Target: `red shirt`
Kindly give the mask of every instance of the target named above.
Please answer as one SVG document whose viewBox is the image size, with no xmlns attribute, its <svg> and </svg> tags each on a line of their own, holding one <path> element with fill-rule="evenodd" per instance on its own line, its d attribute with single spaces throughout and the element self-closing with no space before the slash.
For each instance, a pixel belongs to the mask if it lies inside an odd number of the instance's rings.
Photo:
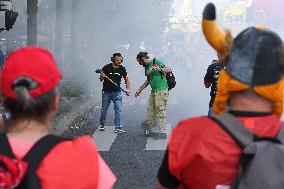
<svg viewBox="0 0 284 189">
<path fill-rule="evenodd" d="M 217 125 L 214 121 L 207 117 L 198 117 L 196 118 L 192 118 L 182 121 L 173 129 L 169 143 L 168 154 L 169 169 L 172 175 L 183 182 L 183 184 L 192 189 L 214 189 L 223 186 L 230 185 L 237 172 L 241 151 L 239 147 L 221 127 Z M 238 117 L 239 120 L 252 132 L 261 137 L 267 136 L 268 137 L 273 137 L 278 133 L 281 127 L 281 121 L 271 114 L 270 116 L 246 117 Z"/>
<path fill-rule="evenodd" d="M 60 143 L 54 147 L 42 161 L 39 166 L 36 172 L 39 177 L 43 189 L 62 189 L 66 188 L 95 189 L 111 188 L 115 182 L 116 178 L 108 167 L 102 159 L 97 151 L 96 147 L 91 137 L 87 136 L 83 136 L 72 140 L 68 140 Z M 14 153 L 17 158 L 21 159 L 29 151 L 33 144 L 25 141 L 20 140 L 16 140 L 10 137 L 9 142 Z"/>
</svg>

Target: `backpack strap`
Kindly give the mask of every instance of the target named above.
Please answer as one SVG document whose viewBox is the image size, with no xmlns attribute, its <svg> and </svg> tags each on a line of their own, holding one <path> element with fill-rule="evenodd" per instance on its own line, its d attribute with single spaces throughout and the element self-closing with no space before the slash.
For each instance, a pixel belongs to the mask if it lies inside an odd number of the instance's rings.
<svg viewBox="0 0 284 189">
<path fill-rule="evenodd" d="M 35 189 L 41 189 L 41 185 L 38 177 L 36 174 L 36 169 L 40 163 L 42 159 L 46 156 L 51 149 L 59 143 L 63 141 L 70 140 L 69 138 L 63 138 L 58 136 L 52 135 L 46 135 L 34 144 L 31 149 L 25 156 L 23 159 L 25 161 L 29 164 L 26 175 L 22 181 L 19 186 L 15 187 L 18 189 L 32 188 Z M 0 154 L 4 154 L 10 157 L 11 158 L 16 158 L 13 152 L 9 143 L 8 138 L 6 134 L 0 134 Z"/>
<path fill-rule="evenodd" d="M 6 155 L 11 158 L 15 159 L 16 158 L 12 151 L 11 147 L 8 141 L 7 135 L 5 134 L 0 134 L 0 154 L 2 154 Z"/>
<path fill-rule="evenodd" d="M 18 189 L 27 189 L 25 188 L 42 189 L 41 184 L 39 179 L 36 173 L 36 170 L 40 163 L 48 153 L 50 151 L 59 143 L 63 141 L 70 140 L 70 139 L 57 136 L 53 135 L 46 135 L 35 143 L 30 150 L 24 157 L 23 160 L 27 162 L 29 164 L 27 172 L 23 180 L 17 188 Z"/>
<path fill-rule="evenodd" d="M 276 136 L 277 140 L 278 138 L 283 145 L 284 143 L 284 123 L 282 123 L 282 127 Z"/>
<path fill-rule="evenodd" d="M 47 135 L 43 137 L 34 144 L 29 152 L 24 156 L 23 160 L 29 163 L 29 166 L 35 169 L 37 168 L 41 161 L 48 153 L 52 148 L 62 141 L 71 140 L 70 138 L 64 138 L 59 136 L 53 135 Z"/>
<path fill-rule="evenodd" d="M 155 64 L 156 58 L 153 58 L 153 66 Z M 159 72 L 161 76 L 161 78 L 163 78 L 162 71 L 159 71 Z"/>
<path fill-rule="evenodd" d="M 239 145 L 241 149 L 244 149 L 245 147 L 246 146 L 254 141 L 254 139 L 255 135 L 251 133 L 248 129 L 244 127 L 242 123 L 241 123 L 232 115 L 228 113 L 225 113 L 220 115 L 212 114 L 208 117 L 210 118 L 214 121 L 229 134 L 232 139 Z"/>
<path fill-rule="evenodd" d="M 165 78 L 166 78 L 166 77 L 161 70 L 160 72 L 159 70 L 160 75 L 162 79 Z M 156 58 L 153 59 L 153 64 L 155 64 Z M 163 67 L 162 66 L 162 68 L 163 68 Z"/>
</svg>

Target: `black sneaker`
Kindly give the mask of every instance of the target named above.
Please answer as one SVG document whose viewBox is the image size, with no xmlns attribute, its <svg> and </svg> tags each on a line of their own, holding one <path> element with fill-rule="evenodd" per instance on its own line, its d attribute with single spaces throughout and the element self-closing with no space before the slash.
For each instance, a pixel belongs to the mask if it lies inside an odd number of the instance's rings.
<svg viewBox="0 0 284 189">
<path fill-rule="evenodd" d="M 125 133 L 125 131 L 121 128 L 116 128 L 114 131 L 114 133 Z"/>
<path fill-rule="evenodd" d="M 156 134 L 150 130 L 146 129 L 145 132 L 146 137 L 152 137 Z"/>
<path fill-rule="evenodd" d="M 155 140 L 162 139 L 167 139 L 167 134 L 165 133 L 154 133 L 153 136 L 154 141 Z"/>
<path fill-rule="evenodd" d="M 104 126 L 102 125 L 101 125 L 97 128 L 99 128 L 99 131 L 105 131 L 106 130 Z"/>
</svg>

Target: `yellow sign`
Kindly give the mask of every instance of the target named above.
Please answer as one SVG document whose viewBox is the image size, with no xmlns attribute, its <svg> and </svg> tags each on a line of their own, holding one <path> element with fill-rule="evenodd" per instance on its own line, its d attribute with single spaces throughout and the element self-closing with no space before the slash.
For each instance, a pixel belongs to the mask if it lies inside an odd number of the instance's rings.
<svg viewBox="0 0 284 189">
<path fill-rule="evenodd" d="M 246 10 L 246 1 L 238 1 L 230 4 L 224 8 L 223 20 L 227 23 L 238 23 L 245 22 Z"/>
</svg>

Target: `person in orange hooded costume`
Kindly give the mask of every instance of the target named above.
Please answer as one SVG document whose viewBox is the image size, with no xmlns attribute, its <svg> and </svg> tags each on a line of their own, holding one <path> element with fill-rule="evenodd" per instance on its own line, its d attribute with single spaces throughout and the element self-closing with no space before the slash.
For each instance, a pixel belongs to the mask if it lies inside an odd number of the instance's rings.
<svg viewBox="0 0 284 189">
<path fill-rule="evenodd" d="M 277 135 L 282 126 L 280 119 L 283 109 L 283 88 L 284 84 L 283 75 L 283 43 L 279 36 L 275 33 L 263 27 L 251 27 L 246 29 L 233 39 L 229 31 L 224 31 L 217 26 L 216 21 L 216 13 L 214 4 L 210 3 L 204 8 L 202 26 L 205 37 L 209 43 L 221 56 L 221 62 L 225 64 L 225 69 L 222 70 L 218 79 L 217 88 L 218 92 L 214 102 L 213 109 L 215 115 L 223 115 L 229 101 L 230 109 L 229 114 L 235 117 L 251 132 L 260 137 L 273 137 Z M 212 189 L 229 189 L 237 173 L 241 151 L 240 147 L 235 142 L 219 125 L 219 124 L 209 117 L 205 116 L 186 119 L 181 121 L 172 131 L 166 153 L 158 173 L 158 180 L 156 188 L 160 189 L 171 188 Z"/>
</svg>

